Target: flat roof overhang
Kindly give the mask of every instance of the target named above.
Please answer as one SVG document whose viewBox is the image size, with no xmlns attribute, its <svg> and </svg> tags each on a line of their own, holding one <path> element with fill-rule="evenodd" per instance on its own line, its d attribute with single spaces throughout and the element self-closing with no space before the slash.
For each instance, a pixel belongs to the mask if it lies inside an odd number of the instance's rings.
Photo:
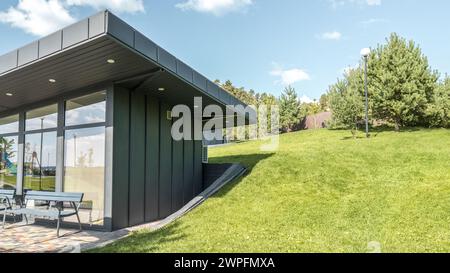
<svg viewBox="0 0 450 273">
<path fill-rule="evenodd" d="M 146 92 L 174 104 L 184 104 L 193 106 L 195 96 L 201 96 L 203 100 L 203 106 L 214 104 L 221 106 L 224 110 L 229 105 L 246 105 L 211 81 L 163 49 L 107 10 L 97 14 L 12 52 L 0 57 L 0 117 L 16 109 L 61 96 L 68 92 L 114 83 L 120 84 L 130 88 L 138 88 Z M 164 88 L 164 93 L 157 89 Z M 115 60 L 112 64 L 106 61 Z M 13 96 L 6 96 L 9 92 Z M 50 82 L 54 78 L 54 83 Z"/>
</svg>

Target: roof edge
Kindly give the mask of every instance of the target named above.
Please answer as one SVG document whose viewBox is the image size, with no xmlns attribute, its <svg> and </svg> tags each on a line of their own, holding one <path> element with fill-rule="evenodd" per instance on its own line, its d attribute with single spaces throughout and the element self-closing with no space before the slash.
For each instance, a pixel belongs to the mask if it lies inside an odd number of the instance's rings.
<svg viewBox="0 0 450 273">
<path fill-rule="evenodd" d="M 107 23 L 106 19 L 106 15 L 109 11 L 106 10 L 95 14 L 55 32 L 17 49 L 0 56 L 0 77 L 21 68 L 36 62 L 77 46 L 102 36 L 106 34 L 106 27 Z"/>
<path fill-rule="evenodd" d="M 227 105 L 243 105 L 245 108 L 247 105 L 232 95 L 227 91 L 200 73 L 195 70 L 185 63 L 161 47 L 114 14 L 106 9 L 106 34 L 112 37 L 117 41 L 140 54 L 157 65 L 163 68 L 170 73 L 176 76 L 185 82 L 191 85 L 204 94 L 221 103 Z"/>
<path fill-rule="evenodd" d="M 132 50 L 156 65 L 161 67 L 207 96 L 220 103 L 226 105 L 243 105 L 245 108 L 247 105 L 216 84 L 158 45 L 107 9 L 104 10 L 66 27 L 40 39 L 8 53 L 4 55 L 0 56 L 0 77 L 8 74 L 40 61 L 54 56 L 60 53 L 84 44 L 101 37 L 107 36 L 112 38 L 120 44 Z"/>
</svg>

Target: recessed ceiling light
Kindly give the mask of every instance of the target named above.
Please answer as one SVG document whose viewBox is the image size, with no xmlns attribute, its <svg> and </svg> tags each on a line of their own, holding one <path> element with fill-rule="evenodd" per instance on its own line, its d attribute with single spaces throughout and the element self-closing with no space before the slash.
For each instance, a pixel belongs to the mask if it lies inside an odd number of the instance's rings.
<svg viewBox="0 0 450 273">
<path fill-rule="evenodd" d="M 165 88 L 161 87 L 157 89 L 159 90 L 158 91 L 162 92 L 165 91 Z"/>
<path fill-rule="evenodd" d="M 13 96 L 13 94 L 8 92 L 8 93 L 5 94 L 6 96 L 11 97 Z"/>
<path fill-rule="evenodd" d="M 107 63 L 112 64 L 114 64 L 116 61 L 113 59 L 109 59 L 108 58 Z"/>
<path fill-rule="evenodd" d="M 56 83 L 56 80 L 54 79 L 49 79 L 49 82 L 52 83 Z"/>
<path fill-rule="evenodd" d="M 198 105 L 194 105 L 194 108 L 199 108 L 199 106 Z"/>
</svg>

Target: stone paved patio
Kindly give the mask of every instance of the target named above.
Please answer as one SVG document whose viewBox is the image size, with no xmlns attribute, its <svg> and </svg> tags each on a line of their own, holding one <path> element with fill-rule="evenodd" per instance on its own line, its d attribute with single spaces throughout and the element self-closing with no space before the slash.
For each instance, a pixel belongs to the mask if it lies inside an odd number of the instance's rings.
<svg viewBox="0 0 450 273">
<path fill-rule="evenodd" d="M 238 164 L 234 164 L 219 178 L 209 187 L 178 211 L 161 221 L 149 223 L 134 227 L 111 232 L 87 231 L 80 232 L 77 230 L 61 229 L 60 233 L 62 237 L 58 238 L 56 234 L 56 226 L 43 226 L 35 224 L 26 225 L 25 223 L 8 223 L 5 230 L 0 227 L 0 253 L 78 253 L 84 250 L 100 247 L 127 236 L 135 231 L 144 230 L 156 230 L 162 228 L 172 222 L 181 217 L 204 202 L 208 198 L 227 184 L 243 174 L 246 169 Z"/>
<path fill-rule="evenodd" d="M 86 231 L 80 232 L 77 230 L 61 229 L 61 233 L 62 237 L 57 238 L 56 233 L 56 229 L 48 226 L 42 226 L 34 224 L 29 225 L 21 224 L 8 225 L 6 229 L 0 229 L 0 253 L 48 253 L 67 252 L 78 253 L 82 250 L 98 247 L 113 241 L 124 237 L 131 233 L 133 229 L 126 229 L 113 232 Z M 145 226 L 151 228 L 152 223 Z"/>
</svg>

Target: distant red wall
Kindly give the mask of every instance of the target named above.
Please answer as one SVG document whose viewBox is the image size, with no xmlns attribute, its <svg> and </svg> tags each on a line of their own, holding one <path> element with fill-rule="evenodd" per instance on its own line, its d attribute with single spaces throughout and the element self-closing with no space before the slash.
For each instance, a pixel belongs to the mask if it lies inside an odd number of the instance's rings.
<svg viewBox="0 0 450 273">
<path fill-rule="evenodd" d="M 305 130 L 310 129 L 315 129 L 326 128 L 326 126 L 327 122 L 331 120 L 332 116 L 332 112 L 324 112 L 315 115 L 311 115 L 306 117 L 303 121 L 301 125 L 301 129 Z"/>
</svg>

